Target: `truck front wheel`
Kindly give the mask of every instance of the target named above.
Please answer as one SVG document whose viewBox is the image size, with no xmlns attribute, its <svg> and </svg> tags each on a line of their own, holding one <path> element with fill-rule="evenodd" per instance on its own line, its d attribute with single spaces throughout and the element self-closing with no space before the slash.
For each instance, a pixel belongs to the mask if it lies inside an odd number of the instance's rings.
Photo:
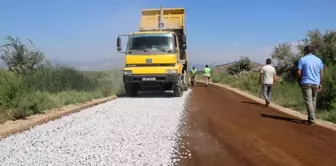
<svg viewBox="0 0 336 166">
<path fill-rule="evenodd" d="M 183 91 L 181 87 L 179 86 L 175 86 L 173 90 L 174 96 L 177 97 L 181 97 L 183 95 Z"/>
<path fill-rule="evenodd" d="M 187 71 L 185 71 L 183 78 L 183 90 L 186 91 L 189 89 L 189 76 Z"/>
<path fill-rule="evenodd" d="M 128 83 L 125 83 L 125 90 L 126 96 L 131 97 L 136 96 L 137 95 L 137 91 L 136 87 L 132 84 Z"/>
</svg>

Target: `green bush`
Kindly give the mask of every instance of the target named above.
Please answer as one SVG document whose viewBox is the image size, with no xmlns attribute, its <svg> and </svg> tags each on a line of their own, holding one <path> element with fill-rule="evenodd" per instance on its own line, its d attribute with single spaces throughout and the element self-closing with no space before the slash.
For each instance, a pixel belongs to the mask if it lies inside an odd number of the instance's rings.
<svg viewBox="0 0 336 166">
<path fill-rule="evenodd" d="M 64 66 L 51 66 L 49 62 L 45 60 L 44 54 L 37 50 L 30 49 L 18 39 L 10 37 L 6 38 L 8 42 L 3 46 L 4 52 L 0 57 L 9 68 L 6 70 L 0 70 L 0 123 L 10 120 L 20 119 L 33 114 L 41 113 L 46 110 L 59 107 L 70 104 L 84 102 L 96 98 L 109 96 L 122 90 L 122 72 L 115 70 L 107 71 L 89 72 L 79 71 L 73 68 Z"/>
<path fill-rule="evenodd" d="M 231 65 L 229 66 L 228 71 L 231 75 L 237 74 L 243 71 L 250 71 L 251 69 L 251 62 L 249 58 L 247 57 L 241 57 L 241 59 L 239 61 L 235 62 Z"/>
<path fill-rule="evenodd" d="M 33 114 L 41 113 L 46 110 L 60 107 L 65 105 L 84 102 L 97 98 L 109 96 L 122 91 L 122 73 L 118 71 L 101 71 L 93 72 L 89 74 L 81 71 L 69 72 L 75 75 L 73 77 L 65 70 L 61 70 L 57 68 L 52 69 L 50 68 L 45 68 L 46 71 L 40 70 L 29 76 L 21 76 L 13 72 L 7 71 L 0 71 L 0 124 L 7 120 L 11 120 L 20 119 Z M 49 79 L 40 79 L 47 75 L 48 78 L 61 81 L 51 82 Z M 67 79 L 62 79 L 63 75 L 68 75 Z M 75 85 L 77 79 L 78 82 L 79 85 Z M 37 86 L 33 84 L 37 82 Z"/>
<path fill-rule="evenodd" d="M 99 83 L 97 79 L 93 79 L 86 76 L 83 73 L 72 68 L 61 66 L 55 67 L 42 67 L 38 69 L 30 74 L 23 77 L 26 86 L 32 91 L 40 90 L 43 91 L 47 91 L 53 93 L 70 90 L 87 91 L 91 91 L 95 90 L 99 88 Z"/>
<path fill-rule="evenodd" d="M 22 77 L 19 75 L 13 72 L 9 72 L 4 70 L 1 70 L 0 73 L 0 107 L 6 107 L 12 105 L 14 99 L 20 98 L 21 93 L 25 93 L 25 89 L 23 88 Z"/>
<path fill-rule="evenodd" d="M 324 77 L 322 82 L 322 90 L 319 96 L 318 101 L 318 107 L 322 108 L 320 109 L 332 110 L 336 111 L 336 66 L 332 65 L 328 67 L 327 68 L 324 73 Z"/>
<path fill-rule="evenodd" d="M 328 121 L 332 121 L 330 122 L 336 123 L 336 111 L 322 111 L 324 112 L 319 112 L 318 117 L 324 119 Z"/>
</svg>

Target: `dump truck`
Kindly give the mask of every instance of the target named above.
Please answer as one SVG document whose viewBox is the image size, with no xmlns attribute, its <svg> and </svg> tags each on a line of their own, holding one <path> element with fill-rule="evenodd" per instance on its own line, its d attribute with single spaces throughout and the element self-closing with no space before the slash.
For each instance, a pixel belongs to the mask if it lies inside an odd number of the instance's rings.
<svg viewBox="0 0 336 166">
<path fill-rule="evenodd" d="M 156 90 L 173 91 L 174 96 L 179 97 L 183 95 L 183 92 L 188 90 L 189 86 L 189 80 L 187 56 L 187 50 L 185 26 L 185 12 L 184 8 L 163 8 L 161 5 L 161 8 L 155 9 L 146 9 L 142 10 L 142 15 L 138 31 L 125 35 L 118 35 L 117 40 L 117 51 L 125 54 L 125 65 L 123 69 L 123 79 L 125 90 L 127 96 L 136 96 L 139 91 Z M 124 52 L 121 52 L 123 49 L 121 45 L 121 36 L 127 36 L 126 48 Z"/>
</svg>

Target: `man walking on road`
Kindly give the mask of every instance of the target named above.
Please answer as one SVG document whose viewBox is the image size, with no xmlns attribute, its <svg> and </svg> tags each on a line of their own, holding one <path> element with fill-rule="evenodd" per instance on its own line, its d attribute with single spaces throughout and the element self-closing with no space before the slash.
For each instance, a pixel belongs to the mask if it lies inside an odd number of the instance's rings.
<svg viewBox="0 0 336 166">
<path fill-rule="evenodd" d="M 204 70 L 204 74 L 205 78 L 206 86 L 208 86 L 211 75 L 211 69 L 207 66 L 209 65 L 206 65 Z"/>
<path fill-rule="evenodd" d="M 307 46 L 304 48 L 304 52 L 305 56 L 301 58 L 300 59 L 298 63 L 297 69 L 297 74 L 298 80 L 300 84 L 304 100 L 307 108 L 308 116 L 308 124 L 310 125 L 315 124 L 315 118 L 316 100 L 318 92 L 322 90 L 322 88 L 321 84 L 323 72 L 323 64 L 322 60 L 313 54 L 313 47 L 311 46 Z"/>
<path fill-rule="evenodd" d="M 272 62 L 270 58 L 269 57 L 266 61 L 266 65 L 262 67 L 259 77 L 259 83 L 262 84 L 262 91 L 266 104 L 264 105 L 268 106 L 270 103 L 272 91 L 272 86 L 275 86 L 276 78 L 276 72 L 275 68 L 271 65 Z"/>
</svg>

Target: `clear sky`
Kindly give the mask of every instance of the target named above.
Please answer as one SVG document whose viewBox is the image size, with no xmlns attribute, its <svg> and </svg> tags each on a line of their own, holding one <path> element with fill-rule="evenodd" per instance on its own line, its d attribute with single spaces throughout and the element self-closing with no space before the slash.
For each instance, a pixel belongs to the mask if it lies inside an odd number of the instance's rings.
<svg viewBox="0 0 336 166">
<path fill-rule="evenodd" d="M 74 60 L 90 60 L 110 58 L 123 59 L 123 54 L 116 52 L 116 38 L 118 34 L 127 34 L 138 29 L 142 8 L 159 8 L 161 4 L 165 7 L 182 7 L 186 9 L 186 20 L 188 43 L 188 51 L 191 61 L 198 63 L 224 63 L 237 60 L 242 56 L 248 56 L 254 61 L 263 62 L 269 55 L 274 45 L 280 42 L 295 42 L 299 39 L 303 38 L 308 30 L 317 28 L 323 31 L 329 29 L 336 30 L 336 4 L 335 0 L 258 0 L 159 0 L 125 0 L 121 1 L 105 0 L 59 0 L 55 1 L 35 0 L 0 0 L 0 40 L 9 35 L 23 39 L 28 38 L 32 40 L 39 49 L 46 53 L 49 59 Z"/>
</svg>

